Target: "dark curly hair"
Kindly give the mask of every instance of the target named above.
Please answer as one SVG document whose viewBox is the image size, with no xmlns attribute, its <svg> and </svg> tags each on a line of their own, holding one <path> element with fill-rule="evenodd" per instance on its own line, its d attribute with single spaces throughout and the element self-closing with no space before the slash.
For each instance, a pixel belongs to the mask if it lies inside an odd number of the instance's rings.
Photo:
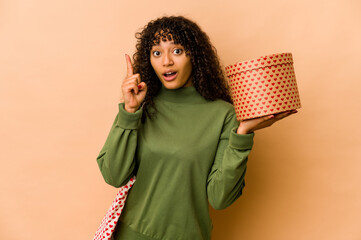
<svg viewBox="0 0 361 240">
<path fill-rule="evenodd" d="M 222 99 L 230 103 L 232 103 L 228 84 L 218 58 L 216 50 L 210 42 L 209 38 L 206 33 L 202 31 L 198 25 L 192 21 L 182 16 L 172 16 L 155 19 L 151 21 L 144 27 L 142 31 L 136 33 L 137 42 L 136 47 L 136 51 L 133 57 L 134 61 L 134 71 L 140 74 L 141 80 L 147 84 L 148 89 L 143 104 L 143 113 L 142 122 L 147 117 L 151 118 L 156 112 L 156 107 L 152 98 L 157 95 L 163 85 L 158 78 L 150 62 L 150 54 L 152 47 L 162 41 L 173 40 L 175 44 L 179 44 L 183 46 L 187 55 L 190 55 L 192 67 L 192 71 L 191 75 L 192 83 L 195 88 L 205 99 L 210 100 Z"/>
</svg>

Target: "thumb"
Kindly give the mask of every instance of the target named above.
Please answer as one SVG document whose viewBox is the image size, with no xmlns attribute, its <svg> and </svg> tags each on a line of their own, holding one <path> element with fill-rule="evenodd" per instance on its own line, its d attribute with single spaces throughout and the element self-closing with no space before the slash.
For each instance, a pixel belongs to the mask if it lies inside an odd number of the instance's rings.
<svg viewBox="0 0 361 240">
<path fill-rule="evenodd" d="M 147 86 L 145 82 L 140 82 L 138 85 L 138 89 L 141 91 L 145 91 L 146 93 L 147 89 Z"/>
<path fill-rule="evenodd" d="M 138 87 L 139 91 L 137 95 L 138 101 L 143 102 L 145 98 L 147 91 L 147 87 L 146 83 L 142 82 L 138 84 Z"/>
</svg>

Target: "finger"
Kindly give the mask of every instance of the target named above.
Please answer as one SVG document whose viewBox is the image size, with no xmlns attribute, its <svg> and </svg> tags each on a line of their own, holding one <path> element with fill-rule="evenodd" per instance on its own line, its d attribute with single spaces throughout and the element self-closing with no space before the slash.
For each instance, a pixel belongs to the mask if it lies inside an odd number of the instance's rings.
<svg viewBox="0 0 361 240">
<path fill-rule="evenodd" d="M 129 55 L 125 54 L 126 61 L 127 67 L 127 76 L 129 77 L 133 75 L 133 68 L 131 60 Z"/>
<path fill-rule="evenodd" d="M 140 82 L 138 85 L 138 89 L 142 91 L 146 91 L 147 90 L 147 86 L 145 82 Z"/>
<path fill-rule="evenodd" d="M 275 117 L 272 113 L 271 115 L 268 115 L 261 117 L 262 122 L 268 121 L 269 120 Z"/>
<path fill-rule="evenodd" d="M 275 117 L 278 118 L 282 118 L 286 116 L 290 113 L 290 111 L 286 111 L 286 112 L 277 113 Z"/>
<path fill-rule="evenodd" d="M 291 110 L 289 111 L 288 111 L 277 114 L 276 119 L 279 120 L 280 120 L 293 114 L 295 113 L 291 111 Z"/>
<path fill-rule="evenodd" d="M 133 83 L 138 84 L 141 82 L 140 77 L 140 75 L 139 74 L 135 74 L 129 77 L 124 80 L 124 84 L 131 82 L 135 82 Z"/>
<path fill-rule="evenodd" d="M 124 90 L 125 88 L 126 92 L 135 92 L 133 93 L 138 94 L 139 90 L 137 86 L 137 85 L 139 85 L 134 82 L 129 82 L 131 83 L 126 83 L 124 86 Z"/>
<path fill-rule="evenodd" d="M 132 75 L 135 77 L 136 81 L 136 82 L 138 85 L 141 81 L 140 76 L 141 75 L 137 73 L 137 74 Z"/>
<path fill-rule="evenodd" d="M 298 112 L 297 110 L 291 110 L 287 116 L 284 117 L 286 117 L 290 116 Z"/>
<path fill-rule="evenodd" d="M 267 119 L 266 120 L 272 119 L 276 116 L 272 115 L 268 115 L 267 117 L 266 115 Z"/>
</svg>

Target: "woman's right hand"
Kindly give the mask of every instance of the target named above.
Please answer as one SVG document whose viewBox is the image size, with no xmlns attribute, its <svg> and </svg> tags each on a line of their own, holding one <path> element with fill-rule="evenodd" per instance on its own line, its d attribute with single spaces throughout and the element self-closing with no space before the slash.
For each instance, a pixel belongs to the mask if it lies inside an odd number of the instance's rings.
<svg viewBox="0 0 361 240">
<path fill-rule="evenodd" d="M 127 66 L 127 76 L 122 85 L 122 90 L 124 102 L 124 107 L 126 111 L 132 113 L 136 112 L 139 108 L 145 97 L 147 91 L 147 87 L 146 83 L 142 82 L 141 81 L 140 76 L 137 72 L 137 74 L 133 74 L 133 68 L 132 63 L 130 58 L 127 54 L 125 55 Z"/>
</svg>

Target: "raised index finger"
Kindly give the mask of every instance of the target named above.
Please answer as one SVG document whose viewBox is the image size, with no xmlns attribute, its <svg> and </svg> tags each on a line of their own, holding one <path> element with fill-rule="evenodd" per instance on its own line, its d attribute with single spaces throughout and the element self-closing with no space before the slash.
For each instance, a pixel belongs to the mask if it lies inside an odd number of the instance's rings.
<svg viewBox="0 0 361 240">
<path fill-rule="evenodd" d="M 127 66 L 127 76 L 129 77 L 133 75 L 133 68 L 130 57 L 128 56 L 130 55 L 125 54 Z"/>
</svg>

